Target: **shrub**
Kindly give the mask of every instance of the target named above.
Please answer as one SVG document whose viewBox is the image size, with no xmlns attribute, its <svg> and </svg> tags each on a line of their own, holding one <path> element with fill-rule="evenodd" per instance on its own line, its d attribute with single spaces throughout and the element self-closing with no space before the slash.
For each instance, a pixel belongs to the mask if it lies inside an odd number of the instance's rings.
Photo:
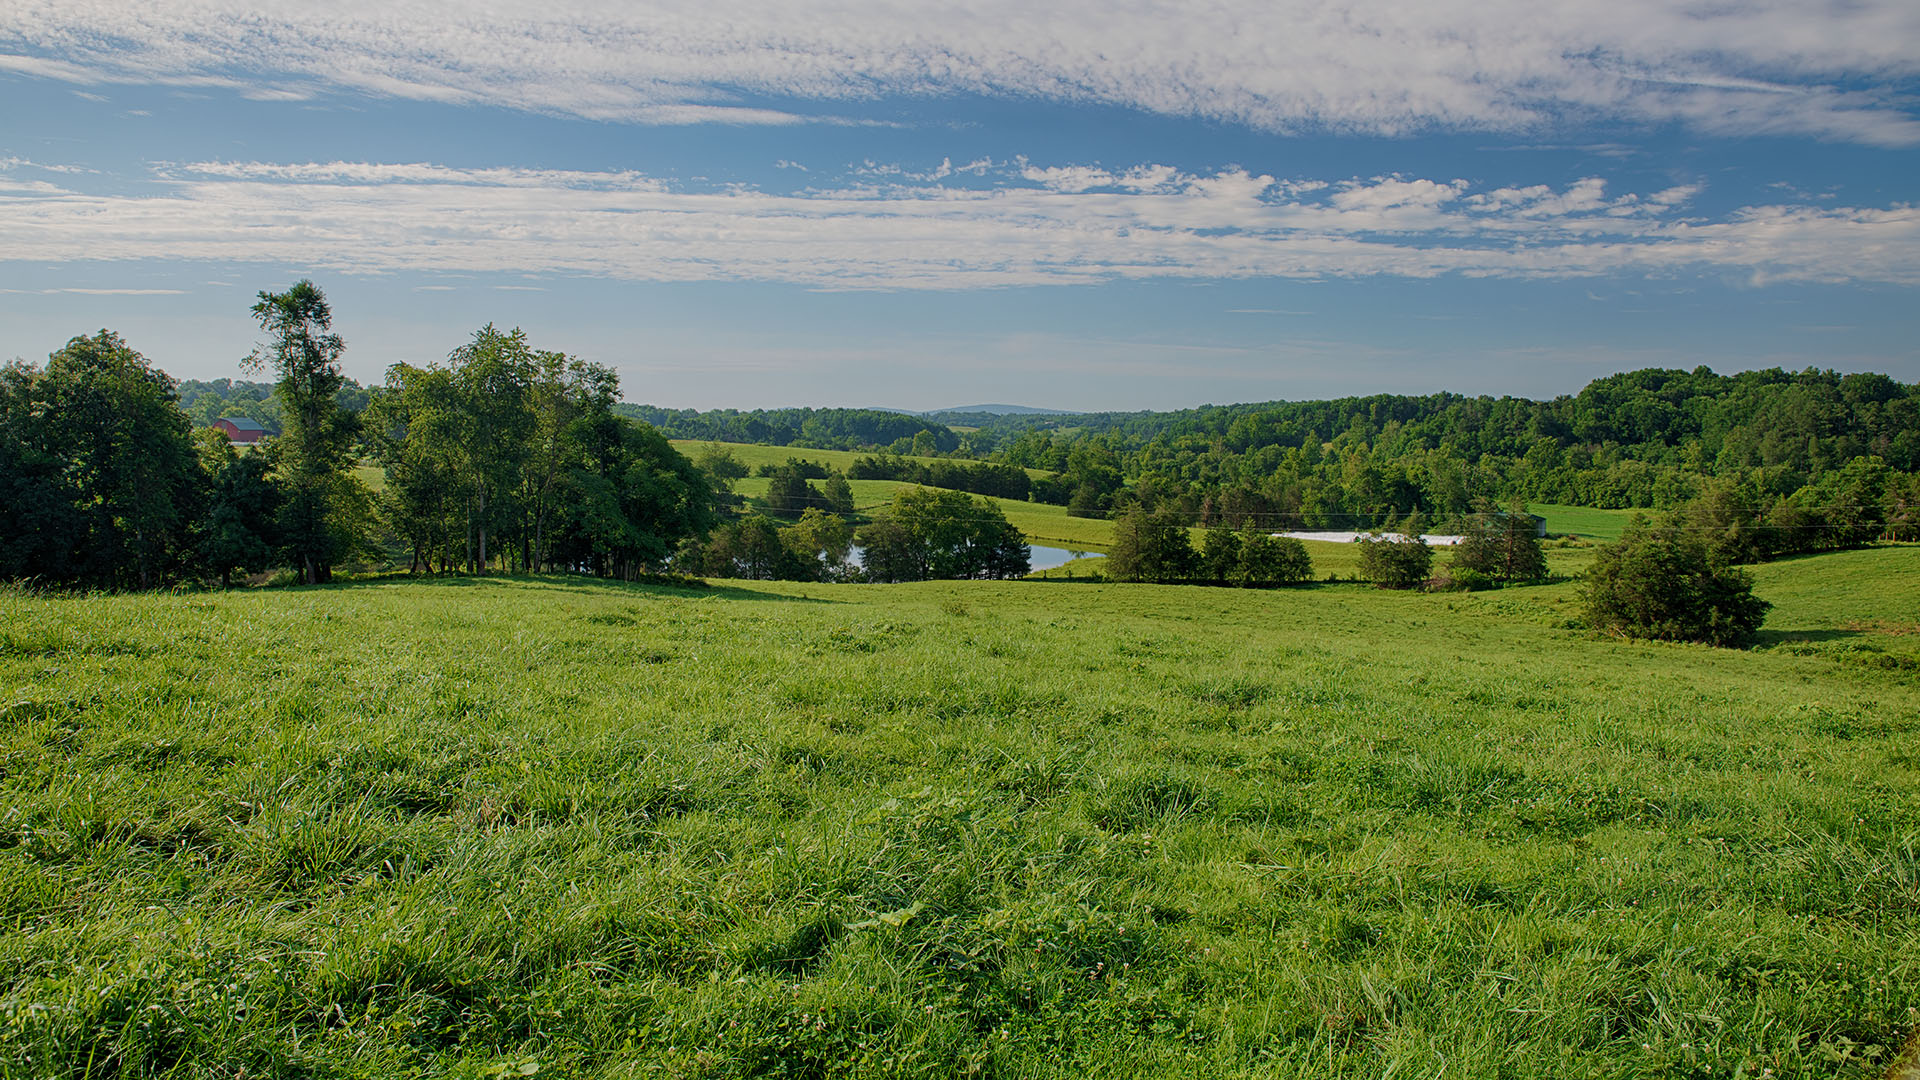
<svg viewBox="0 0 1920 1080">
<path fill-rule="evenodd" d="M 1753 594 L 1752 576 L 1731 567 L 1700 533 L 1688 530 L 1680 519 L 1669 519 L 1655 526 L 1637 514 L 1617 544 L 1599 551 L 1582 590 L 1588 621 L 1596 628 L 1621 636 L 1727 645 L 1747 640 L 1758 629 L 1771 605 Z"/>
<path fill-rule="evenodd" d="M 1243 538 L 1237 581 L 1247 585 L 1298 585 L 1311 580 L 1313 573 L 1311 558 L 1300 540 L 1290 537 L 1279 537 L 1256 531 L 1249 531 Z"/>
<path fill-rule="evenodd" d="M 1382 536 L 1360 539 L 1360 572 L 1363 577 L 1381 587 L 1402 589 L 1418 587 L 1426 581 L 1431 570 L 1432 550 L 1419 535 L 1411 533 L 1400 537 Z"/>
</svg>

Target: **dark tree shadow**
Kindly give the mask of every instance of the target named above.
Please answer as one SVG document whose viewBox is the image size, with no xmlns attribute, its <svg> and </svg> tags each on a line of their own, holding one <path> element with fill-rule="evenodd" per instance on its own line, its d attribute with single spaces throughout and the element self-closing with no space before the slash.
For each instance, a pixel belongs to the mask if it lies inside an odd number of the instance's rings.
<svg viewBox="0 0 1920 1080">
<path fill-rule="evenodd" d="M 764 591 L 738 585 L 679 584 L 658 582 L 634 582 L 577 575 L 547 574 L 497 574 L 481 576 L 454 574 L 417 575 L 397 574 L 337 581 L 322 585 L 294 585 L 277 587 L 273 590 L 305 593 L 364 589 L 396 584 L 420 585 L 438 589 L 481 589 L 502 586 L 535 587 L 541 591 L 600 596 L 619 595 L 690 599 L 711 597 L 747 601 L 831 604 L 840 602 L 814 597 L 796 596 Z"/>
</svg>

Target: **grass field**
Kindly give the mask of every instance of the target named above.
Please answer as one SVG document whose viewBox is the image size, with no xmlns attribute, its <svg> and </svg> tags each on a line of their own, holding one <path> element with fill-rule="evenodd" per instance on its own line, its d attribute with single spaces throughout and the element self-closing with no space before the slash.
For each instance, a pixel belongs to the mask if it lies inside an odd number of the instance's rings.
<svg viewBox="0 0 1920 1080">
<path fill-rule="evenodd" d="M 1527 510 L 1546 519 L 1548 532 L 1552 534 L 1576 536 L 1599 540 L 1612 541 L 1619 539 L 1626 525 L 1636 512 L 1653 516 L 1653 511 L 1590 508 L 1549 504 L 1531 504 Z"/>
<path fill-rule="evenodd" d="M 1903 546 L 1761 566 L 1761 593 L 1778 603 L 1760 649 L 1624 644 L 1572 629 L 1573 585 L 1427 596 L 1336 586 L 1274 592 L 1033 582 L 852 586 L 744 582 L 688 591 L 566 579 L 397 581 L 182 596 L 0 597 L 0 1066 L 8 1076 L 1019 1076 L 1876 1077 L 1920 1017 L 1920 641 L 1913 604 L 1920 548 Z"/>
</svg>

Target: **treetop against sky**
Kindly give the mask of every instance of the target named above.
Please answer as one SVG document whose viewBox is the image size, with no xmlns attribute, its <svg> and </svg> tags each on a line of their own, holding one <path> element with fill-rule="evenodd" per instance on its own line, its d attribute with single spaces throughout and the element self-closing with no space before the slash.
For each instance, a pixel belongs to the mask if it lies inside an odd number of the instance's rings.
<svg viewBox="0 0 1920 1080">
<path fill-rule="evenodd" d="M 0 21 L 0 357 L 40 358 L 74 335 L 110 326 L 176 376 L 224 377 L 255 342 L 246 310 L 256 292 L 313 275 L 334 302 L 349 375 L 375 382 L 390 363 L 439 359 L 484 323 L 524 326 L 539 343 L 618 368 L 628 399 L 678 406 L 829 404 L 933 408 L 991 399 L 1076 408 L 1133 408 L 1438 389 L 1551 396 L 1607 372 L 1648 366 L 1833 367 L 1919 379 L 1920 191 L 1920 10 L 1909 3 L 1609 4 L 1467 3 L 971 4 L 491 4 L 480 14 L 403 1 L 300 7 L 210 0 L 188 4 L 13 3 Z"/>
</svg>

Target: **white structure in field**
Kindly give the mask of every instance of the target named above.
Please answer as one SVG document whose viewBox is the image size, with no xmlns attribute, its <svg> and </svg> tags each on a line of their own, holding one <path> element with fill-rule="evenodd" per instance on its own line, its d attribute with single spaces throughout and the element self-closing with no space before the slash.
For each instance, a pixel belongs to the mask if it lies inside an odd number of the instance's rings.
<svg viewBox="0 0 1920 1080">
<path fill-rule="evenodd" d="M 1289 531 L 1271 534 L 1275 536 L 1307 540 L 1338 543 L 1353 543 L 1363 539 L 1373 540 L 1380 539 L 1397 542 L 1407 539 L 1403 534 L 1395 532 L 1372 533 L 1366 532 L 1319 531 Z M 1458 545 L 1463 538 L 1458 535 L 1422 534 L 1419 538 L 1430 546 L 1447 547 Z"/>
</svg>

